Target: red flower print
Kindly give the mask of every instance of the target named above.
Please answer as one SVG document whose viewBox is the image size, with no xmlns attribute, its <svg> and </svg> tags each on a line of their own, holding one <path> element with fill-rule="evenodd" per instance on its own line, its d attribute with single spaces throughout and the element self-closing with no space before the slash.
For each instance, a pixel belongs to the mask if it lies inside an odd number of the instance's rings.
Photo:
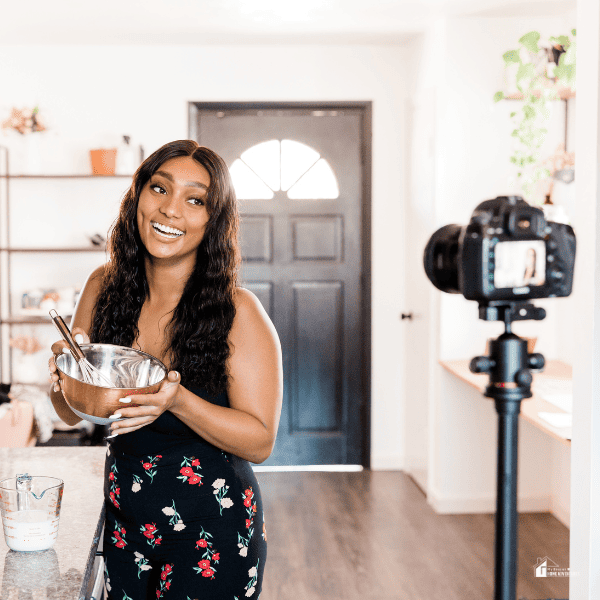
<svg viewBox="0 0 600 600">
<path fill-rule="evenodd" d="M 193 465 L 191 466 L 199 466 L 200 464 L 200 463 L 199 459 L 194 459 L 191 464 Z"/>
<path fill-rule="evenodd" d="M 156 545 L 160 545 L 162 540 L 163 539 L 159 537 L 159 538 L 156 539 L 155 544 Z"/>
<path fill-rule="evenodd" d="M 246 497 L 244 500 L 244 506 L 249 507 L 251 506 L 252 502 L 251 498 L 250 497 Z"/>
<path fill-rule="evenodd" d="M 109 475 L 109 478 L 112 482 L 114 479 L 114 472 L 111 472 Z"/>
<path fill-rule="evenodd" d="M 124 536 L 126 533 L 126 532 L 125 528 L 122 527 L 121 530 L 121 532 Z"/>
<path fill-rule="evenodd" d="M 116 530 L 114 531 L 115 537 L 120 538 L 121 536 L 121 534 L 119 530 Z"/>
<path fill-rule="evenodd" d="M 170 573 L 172 569 L 172 565 L 170 564 L 166 564 L 163 569 L 166 573 Z"/>
<path fill-rule="evenodd" d="M 180 469 L 180 473 L 185 476 L 190 477 L 194 475 L 192 468 L 188 467 L 183 467 Z"/>
<path fill-rule="evenodd" d="M 198 562 L 198 566 L 202 569 L 208 569 L 210 566 L 210 561 L 208 560 L 202 560 Z"/>
<path fill-rule="evenodd" d="M 202 576 L 205 577 L 209 577 L 214 578 L 214 571 L 211 569 L 209 568 L 203 571 L 202 572 Z"/>
<path fill-rule="evenodd" d="M 154 534 L 152 532 L 146 531 L 142 534 L 149 539 L 154 539 Z"/>
<path fill-rule="evenodd" d="M 146 470 L 150 470 L 148 469 L 152 468 L 152 464 L 147 462 L 145 463 L 143 463 L 143 468 Z"/>
<path fill-rule="evenodd" d="M 157 455 L 157 458 L 162 458 L 162 455 Z"/>
<path fill-rule="evenodd" d="M 166 580 L 166 579 L 168 575 L 164 570 L 161 574 L 161 578 L 162 580 Z"/>
<path fill-rule="evenodd" d="M 160 598 L 161 595 L 161 591 L 159 590 L 156 591 L 157 598 Z"/>
<path fill-rule="evenodd" d="M 250 519 L 246 519 L 246 528 L 250 528 L 251 524 L 251 523 Z"/>
<path fill-rule="evenodd" d="M 188 483 L 192 485 L 201 482 L 201 478 L 195 474 L 189 477 Z"/>
<path fill-rule="evenodd" d="M 199 547 L 206 548 L 207 546 L 207 542 L 205 539 L 201 539 L 197 541 L 196 544 Z"/>
<path fill-rule="evenodd" d="M 220 559 L 220 554 L 218 553 L 214 553 L 212 556 L 212 560 L 216 562 L 218 562 Z"/>
<path fill-rule="evenodd" d="M 119 548 L 124 548 L 126 544 L 125 543 L 122 539 L 118 539 L 120 540 L 114 545 Z"/>
<path fill-rule="evenodd" d="M 120 488 L 116 488 L 115 493 L 115 495 L 118 495 L 116 496 L 120 495 Z"/>
<path fill-rule="evenodd" d="M 171 582 L 166 582 L 165 586 L 167 590 L 170 588 Z"/>
<path fill-rule="evenodd" d="M 253 493 L 251 489 L 246 489 L 244 493 L 245 493 L 246 496 L 252 496 Z"/>
<path fill-rule="evenodd" d="M 157 528 L 156 528 L 155 524 L 145 524 L 147 531 L 152 532 L 156 531 Z"/>
<path fill-rule="evenodd" d="M 257 506 L 255 502 L 252 507 L 253 512 L 256 513 L 257 511 Z"/>
</svg>

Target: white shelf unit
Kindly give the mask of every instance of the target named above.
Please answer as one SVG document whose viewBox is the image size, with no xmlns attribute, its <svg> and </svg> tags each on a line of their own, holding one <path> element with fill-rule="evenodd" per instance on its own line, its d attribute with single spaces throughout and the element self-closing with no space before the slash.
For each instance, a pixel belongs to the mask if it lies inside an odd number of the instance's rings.
<svg viewBox="0 0 600 600">
<path fill-rule="evenodd" d="M 36 287 L 59 287 L 81 283 L 94 266 L 102 263 L 105 259 L 106 248 L 92 245 L 88 239 L 93 227 L 102 227 L 100 233 L 106 235 L 108 228 L 116 216 L 121 197 L 130 184 L 132 175 L 107 175 L 72 174 L 56 175 L 32 174 L 10 174 L 9 149 L 0 145 L 0 376 L 3 383 L 23 383 L 14 379 L 14 352 L 9 343 L 14 332 L 25 327 L 37 332 L 45 330 L 45 338 L 55 333 L 49 316 L 28 315 L 16 310 L 18 293 Z M 83 222 L 88 222 L 88 238 L 77 228 L 85 229 Z M 39 285 L 40 274 L 46 285 Z M 48 284 L 56 279 L 57 285 Z M 61 315 L 68 320 L 69 315 Z"/>
</svg>

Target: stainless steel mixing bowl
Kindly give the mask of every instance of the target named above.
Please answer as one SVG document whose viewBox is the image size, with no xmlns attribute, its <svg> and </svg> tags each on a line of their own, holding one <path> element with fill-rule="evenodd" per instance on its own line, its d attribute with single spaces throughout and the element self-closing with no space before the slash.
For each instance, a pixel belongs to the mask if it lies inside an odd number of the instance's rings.
<svg viewBox="0 0 600 600">
<path fill-rule="evenodd" d="M 146 353 L 131 348 L 106 344 L 81 344 L 81 348 L 87 360 L 109 378 L 114 387 L 99 387 L 84 382 L 80 367 L 71 354 L 63 354 L 54 357 L 56 364 L 63 394 L 71 409 L 81 418 L 96 424 L 107 424 L 115 421 L 108 418 L 120 408 L 125 407 L 118 399 L 135 394 L 152 394 L 157 392 L 168 373 L 167 367 L 158 359 Z M 126 406 L 138 406 L 133 403 Z"/>
</svg>

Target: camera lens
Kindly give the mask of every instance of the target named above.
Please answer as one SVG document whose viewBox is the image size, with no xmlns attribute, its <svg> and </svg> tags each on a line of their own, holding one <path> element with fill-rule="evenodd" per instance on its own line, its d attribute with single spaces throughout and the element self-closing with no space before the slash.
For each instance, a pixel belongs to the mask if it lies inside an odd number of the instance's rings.
<svg viewBox="0 0 600 600">
<path fill-rule="evenodd" d="M 458 275 L 458 262 L 459 238 L 463 227 L 456 225 L 446 225 L 435 232 L 431 237 L 424 251 L 424 266 L 426 274 L 434 286 L 440 290 L 449 293 L 460 293 Z"/>
</svg>

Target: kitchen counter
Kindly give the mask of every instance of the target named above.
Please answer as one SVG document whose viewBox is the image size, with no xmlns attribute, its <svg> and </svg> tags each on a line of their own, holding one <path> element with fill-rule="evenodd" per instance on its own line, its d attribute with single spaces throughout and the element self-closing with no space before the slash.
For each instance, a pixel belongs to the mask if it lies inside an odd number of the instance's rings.
<svg viewBox="0 0 600 600">
<path fill-rule="evenodd" d="M 89 597 L 94 573 L 98 560 L 95 556 L 104 521 L 103 478 L 107 447 L 35 447 L 31 448 L 0 448 L 0 480 L 27 471 L 31 476 L 42 475 L 56 477 L 64 480 L 64 488 L 57 540 L 51 549 L 39 552 L 14 552 L 7 547 L 2 530 L 0 534 L 0 600 L 15 600 L 19 598 L 58 600 L 82 600 Z"/>
</svg>

